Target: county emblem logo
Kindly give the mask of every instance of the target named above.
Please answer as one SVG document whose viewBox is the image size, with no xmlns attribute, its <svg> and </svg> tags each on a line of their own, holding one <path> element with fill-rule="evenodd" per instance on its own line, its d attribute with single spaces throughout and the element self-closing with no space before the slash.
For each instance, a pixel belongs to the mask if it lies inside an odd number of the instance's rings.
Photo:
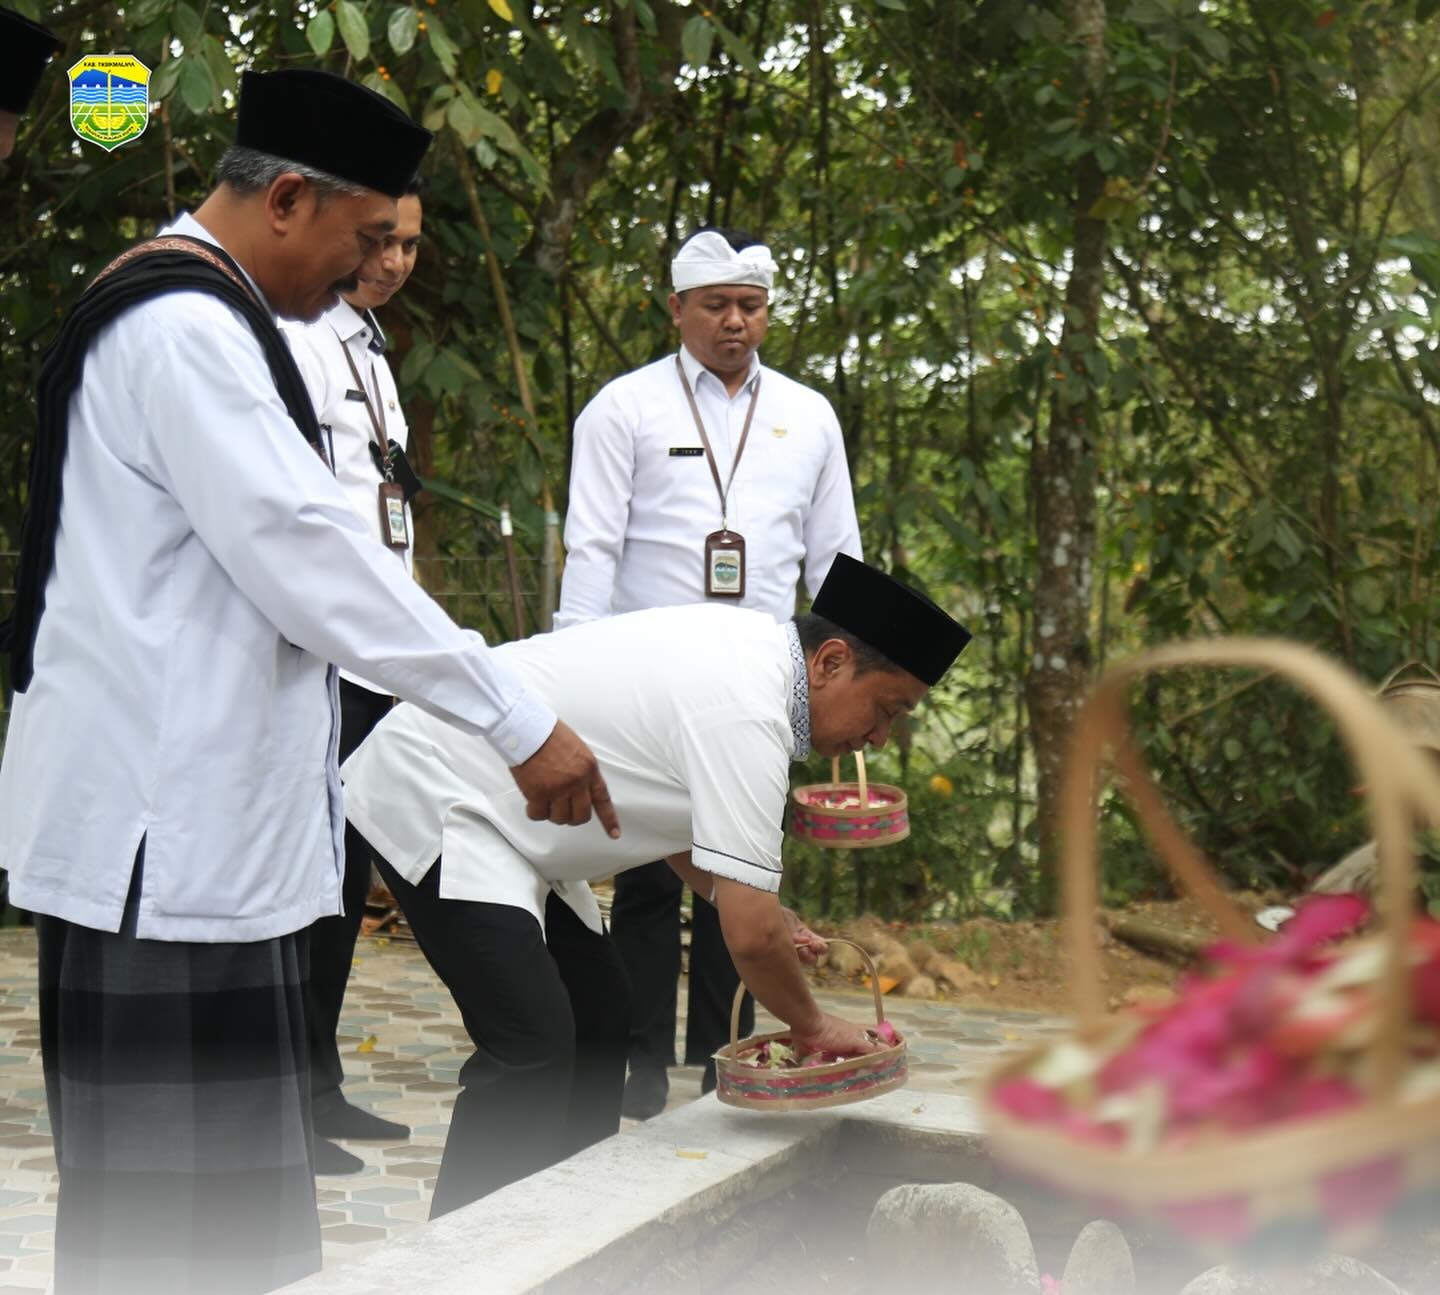
<svg viewBox="0 0 1440 1295">
<path fill-rule="evenodd" d="M 86 56 L 69 68 L 71 122 L 75 132 L 81 139 L 99 146 L 108 152 L 141 135 L 148 124 L 150 69 L 133 56 L 110 54 Z"/>
</svg>

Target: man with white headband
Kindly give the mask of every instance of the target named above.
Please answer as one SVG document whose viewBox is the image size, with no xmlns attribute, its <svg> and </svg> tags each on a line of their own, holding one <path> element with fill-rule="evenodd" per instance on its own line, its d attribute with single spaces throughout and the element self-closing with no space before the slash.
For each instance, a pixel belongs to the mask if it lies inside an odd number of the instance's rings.
<svg viewBox="0 0 1440 1295">
<path fill-rule="evenodd" d="M 556 627 L 647 608 L 708 601 L 763 611 L 782 622 L 793 616 L 802 571 L 807 594 L 814 597 L 838 553 L 862 556 L 844 444 L 837 418 L 824 396 L 761 364 L 757 353 L 767 330 L 769 295 L 778 269 L 768 247 L 736 232 L 705 229 L 690 237 L 673 260 L 670 309 L 682 343 L 678 352 L 608 383 L 576 419 L 566 532 L 567 555 Z M 641 1119 L 660 1113 L 668 1096 L 667 1066 L 673 1064 L 682 884 L 672 869 L 659 862 L 617 876 L 612 932 L 632 981 L 632 1030 L 624 1114 Z M 739 982 L 712 908 L 697 903 L 691 947 L 685 1064 L 703 1065 L 702 1090 L 715 1086 L 713 1052 L 728 1038 L 730 1001 Z M 747 1000 L 742 1033 L 753 1029 L 753 1005 Z"/>
</svg>

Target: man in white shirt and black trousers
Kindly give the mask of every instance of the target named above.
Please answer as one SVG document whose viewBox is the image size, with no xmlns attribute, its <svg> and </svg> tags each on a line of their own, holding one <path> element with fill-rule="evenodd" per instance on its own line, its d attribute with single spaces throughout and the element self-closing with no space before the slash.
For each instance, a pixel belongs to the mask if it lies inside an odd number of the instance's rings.
<svg viewBox="0 0 1440 1295">
<path fill-rule="evenodd" d="M 413 532 L 409 502 L 420 485 L 406 458 L 408 429 L 385 353 L 385 336 L 373 312 L 390 301 L 414 271 L 424 219 L 418 176 L 397 201 L 398 222 L 360 266 L 356 287 L 314 323 L 289 322 L 282 326 L 313 402 L 338 483 L 376 539 L 410 575 L 413 571 Z M 395 1141 L 409 1137 L 410 1128 L 349 1103 L 342 1095 L 343 1070 L 336 1034 L 371 879 L 372 862 L 363 841 L 347 826 L 345 844 L 344 914 L 319 920 L 310 932 L 310 976 L 305 988 L 317 1173 L 354 1173 L 364 1161 L 327 1139 Z M 393 704 L 393 696 L 344 669 L 339 682 L 341 721 L 338 758 L 343 762 Z"/>
<path fill-rule="evenodd" d="M 821 394 L 760 363 L 758 352 L 767 330 L 769 299 L 777 268 L 767 247 L 736 231 L 703 230 L 688 239 L 672 262 L 670 309 L 680 336 L 680 351 L 607 384 L 576 420 L 565 536 L 567 555 L 556 627 L 639 609 L 713 600 L 722 605 L 760 610 L 783 622 L 794 613 L 802 568 L 807 593 L 814 596 L 837 553 L 863 556 L 843 439 L 834 411 Z M 635 985 L 625 1114 L 646 1119 L 664 1108 L 674 1056 L 677 985 L 680 968 L 680 880 L 662 861 L 616 878 L 612 931 Z M 730 1006 L 738 979 L 712 908 L 696 905 L 691 940 L 685 1062 L 704 1066 L 702 1092 L 715 1086 L 713 1051 L 728 1035 Z M 741 1025 L 748 1032 L 753 1021 L 753 1004 L 747 999 Z"/>
<path fill-rule="evenodd" d="M 568 714 L 600 760 L 627 831 L 612 842 L 595 829 L 563 832 L 528 819 L 491 748 L 409 704 L 396 705 L 344 765 L 346 814 L 376 852 L 381 875 L 397 896 L 425 955 L 454 996 L 476 1050 L 463 1067 L 430 1214 L 441 1215 L 614 1133 L 619 1124 L 628 1024 L 626 976 L 587 883 L 662 858 L 695 891 L 697 907 L 715 907 L 725 944 L 755 997 L 791 1029 L 804 1048 L 851 1055 L 875 1050 L 861 1026 L 821 1012 L 801 971 L 795 945 L 822 952 L 825 944 L 780 905 L 782 820 L 791 763 L 815 751 L 829 757 L 884 743 L 896 718 L 916 707 L 968 642 L 968 632 L 931 601 L 890 576 L 838 554 L 809 614 L 779 624 L 763 613 L 701 604 L 638 611 L 499 646 L 494 652 L 538 693 Z"/>
<path fill-rule="evenodd" d="M 595 813 L 620 832 L 593 753 L 474 633 L 458 629 L 378 545 L 330 472 L 312 404 L 275 317 L 317 318 L 350 289 L 362 260 L 396 226 L 396 205 L 431 137 L 383 97 L 327 73 L 292 69 L 242 76 L 235 147 L 218 164 L 218 185 L 200 207 L 105 267 L 66 315 L 43 363 L 14 610 L 1 629 L 16 694 L 0 774 L 0 865 L 9 870 L 13 901 L 36 914 L 42 1054 L 60 1183 L 55 1239 L 56 1293 L 265 1292 L 318 1269 L 321 1255 L 310 1142 L 308 1059 L 302 998 L 309 926 L 339 911 L 344 846 L 334 662 L 460 727 L 491 747 L 529 814 L 578 825 Z"/>
</svg>

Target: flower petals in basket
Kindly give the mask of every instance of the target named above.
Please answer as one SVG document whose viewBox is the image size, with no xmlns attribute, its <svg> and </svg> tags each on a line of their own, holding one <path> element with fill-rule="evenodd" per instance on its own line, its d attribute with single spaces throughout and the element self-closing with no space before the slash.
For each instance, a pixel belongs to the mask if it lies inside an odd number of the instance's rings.
<svg viewBox="0 0 1440 1295">
<path fill-rule="evenodd" d="M 908 798 L 901 788 L 885 784 L 868 783 L 863 752 L 856 751 L 858 782 L 841 782 L 838 758 L 832 761 L 832 782 L 796 787 L 793 792 L 792 835 L 831 849 L 858 849 L 895 843 L 909 837 Z"/>
<path fill-rule="evenodd" d="M 1062 800 L 1066 939 L 1073 967 L 1079 1023 L 1074 1033 L 1006 1061 L 982 1083 L 981 1104 L 995 1158 L 1050 1187 L 1168 1227 L 1202 1250 L 1244 1262 L 1303 1258 L 1324 1249 L 1361 1250 L 1390 1228 L 1431 1219 L 1440 1203 L 1440 925 L 1412 914 L 1411 816 L 1440 822 L 1440 780 L 1354 678 L 1306 648 L 1272 641 L 1224 640 L 1157 649 L 1107 674 L 1078 719 Z M 1269 945 L 1254 944 L 1258 931 L 1221 893 L 1204 863 L 1167 814 L 1124 720 L 1124 687 L 1150 669 L 1216 664 L 1267 668 L 1308 689 L 1331 709 L 1367 785 L 1381 855 L 1383 923 L 1379 934 L 1341 944 L 1369 914 L 1365 901 L 1349 895 L 1311 897 Z M 1181 984 L 1176 1002 L 1105 1017 L 1095 941 L 1097 767 L 1108 746 L 1141 821 L 1180 884 L 1218 921 L 1224 938 Z"/>
<path fill-rule="evenodd" d="M 875 1052 L 851 1057 L 797 1056 L 788 1030 L 738 1039 L 739 1016 L 746 986 L 739 985 L 732 1008 L 731 1041 L 715 1053 L 717 1081 L 716 1096 L 721 1103 L 742 1108 L 771 1111 L 817 1109 L 853 1103 L 901 1087 L 908 1078 L 907 1043 L 884 1018 L 878 974 L 869 954 L 856 943 L 831 937 L 830 943 L 847 943 L 859 951 L 869 970 L 877 1022 L 874 1033 L 885 1046 Z"/>
</svg>

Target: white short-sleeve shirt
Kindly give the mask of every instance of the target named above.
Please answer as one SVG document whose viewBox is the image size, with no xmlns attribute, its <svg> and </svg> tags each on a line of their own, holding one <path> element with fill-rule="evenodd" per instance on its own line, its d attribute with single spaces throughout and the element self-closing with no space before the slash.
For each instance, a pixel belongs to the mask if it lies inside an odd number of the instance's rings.
<svg viewBox="0 0 1440 1295">
<path fill-rule="evenodd" d="M 624 828 L 620 840 L 609 840 L 597 820 L 579 829 L 529 820 L 523 797 L 490 747 L 409 705 L 396 706 L 343 766 L 346 812 L 352 824 L 408 881 L 417 882 L 442 855 L 441 897 L 508 904 L 527 909 L 540 921 L 546 892 L 553 887 L 598 931 L 598 913 L 584 883 L 688 849 L 702 870 L 774 893 L 780 887 L 782 820 L 796 744 L 789 711 L 796 670 L 789 642 L 790 627 L 760 613 L 707 604 L 654 609 L 591 622 L 496 648 L 510 670 L 565 717 L 596 754 Z"/>
</svg>

